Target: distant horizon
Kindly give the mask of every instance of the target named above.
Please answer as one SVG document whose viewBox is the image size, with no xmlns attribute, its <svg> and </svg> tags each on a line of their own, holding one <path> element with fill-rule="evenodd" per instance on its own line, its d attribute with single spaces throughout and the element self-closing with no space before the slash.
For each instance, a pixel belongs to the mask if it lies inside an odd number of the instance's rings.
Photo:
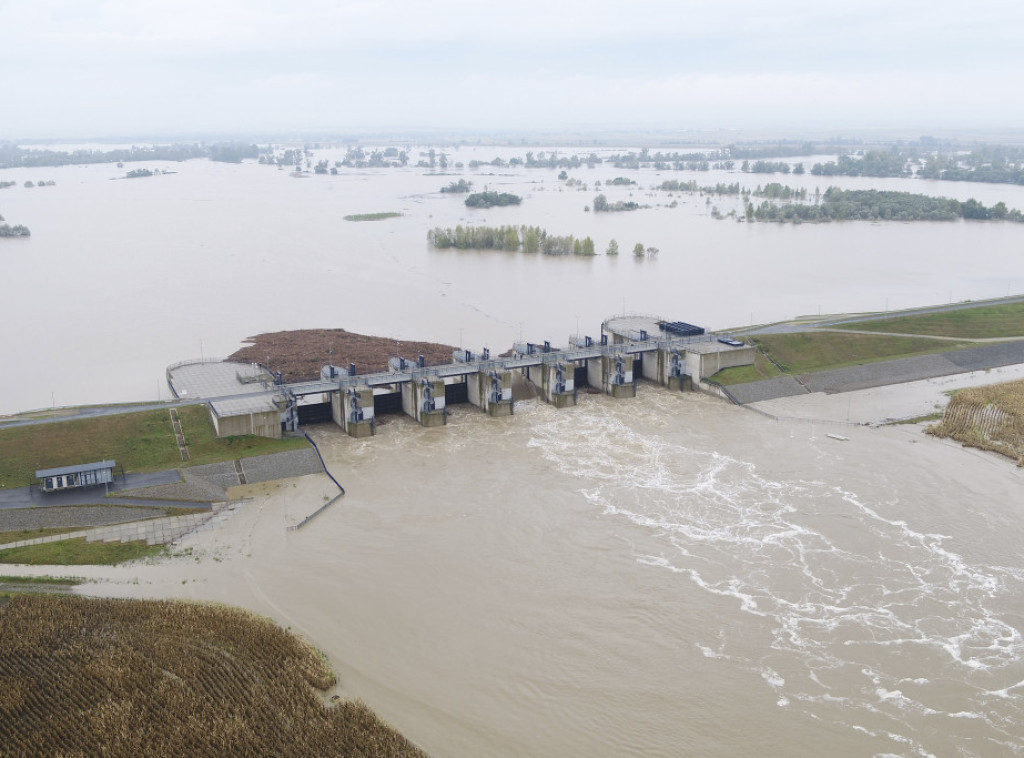
<svg viewBox="0 0 1024 758">
<path fill-rule="evenodd" d="M 795 144 L 810 142 L 818 145 L 919 143 L 923 139 L 962 144 L 1024 144 L 1024 127 L 950 128 L 898 128 L 872 127 L 824 130 L 733 128 L 688 129 L 684 128 L 634 128 L 615 126 L 580 129 L 473 129 L 467 128 L 382 126 L 376 128 L 285 130 L 163 130 L 128 133 L 76 134 L 58 134 L 54 136 L 0 136 L 0 143 L 27 148 L 64 144 L 79 145 L 167 144 L 233 142 L 265 144 L 298 141 L 341 144 L 348 143 L 412 142 L 417 144 L 484 145 L 504 146 L 529 145 L 576 147 L 642 146 L 757 144 Z"/>
</svg>

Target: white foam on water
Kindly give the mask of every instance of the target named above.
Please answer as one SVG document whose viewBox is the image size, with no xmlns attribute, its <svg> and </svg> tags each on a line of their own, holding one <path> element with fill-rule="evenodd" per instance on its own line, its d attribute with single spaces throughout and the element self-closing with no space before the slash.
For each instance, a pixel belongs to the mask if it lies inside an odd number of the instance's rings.
<svg viewBox="0 0 1024 758">
<path fill-rule="evenodd" d="M 986 718 L 984 714 L 977 713 L 973 712 L 956 712 L 954 713 L 949 713 L 948 716 L 952 718 L 956 718 L 975 719 L 985 720 Z"/>
<path fill-rule="evenodd" d="M 785 683 L 785 679 L 771 668 L 766 667 L 761 670 L 761 677 L 773 688 L 781 688 Z"/>
<path fill-rule="evenodd" d="M 784 654 L 788 665 L 804 672 L 803 676 L 783 677 L 753 658 L 747 663 L 787 705 L 794 699 L 814 707 L 841 705 L 843 721 L 854 717 L 857 710 L 884 716 L 902 727 L 907 713 L 927 718 L 944 712 L 921 701 L 929 698 L 934 679 L 898 672 L 902 651 L 960 669 L 963 674 L 948 674 L 941 681 L 982 674 L 998 675 L 1024 671 L 1024 642 L 1019 631 L 990 610 L 990 601 L 1009 592 L 1008 581 L 1022 581 L 1024 572 L 970 564 L 948 546 L 951 535 L 917 530 L 904 519 L 887 518 L 879 511 L 896 503 L 870 504 L 855 491 L 822 482 L 797 479 L 778 481 L 763 477 L 752 463 L 652 434 L 640 434 L 600 403 L 581 404 L 572 415 L 552 415 L 535 429 L 529 445 L 560 472 L 578 479 L 583 496 L 606 516 L 627 519 L 663 542 L 663 552 L 636 556 L 638 563 L 676 573 L 712 595 L 734 599 L 740 611 L 768 621 L 773 655 Z M 986 712 L 994 699 L 1016 698 L 1017 684 L 998 691 L 965 685 L 958 713 Z M 1016 709 L 999 719 L 994 730 L 1010 737 L 1024 729 L 1024 716 Z M 726 638 L 717 650 L 698 645 L 705 657 L 739 659 Z M 930 755 L 914 738 L 892 732 L 889 737 L 910 747 L 915 754 Z M 842 671 L 860 668 L 871 684 Z M 897 688 L 902 681 L 914 684 L 914 697 Z"/>
</svg>

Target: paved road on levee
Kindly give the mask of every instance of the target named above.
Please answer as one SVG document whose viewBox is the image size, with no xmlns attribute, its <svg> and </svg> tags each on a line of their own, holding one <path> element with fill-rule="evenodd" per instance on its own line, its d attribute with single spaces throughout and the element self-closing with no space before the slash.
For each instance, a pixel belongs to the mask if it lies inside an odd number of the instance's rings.
<svg viewBox="0 0 1024 758">
<path fill-rule="evenodd" d="M 972 301 L 913 309 L 862 314 L 838 315 L 829 315 L 817 319 L 795 320 L 764 325 L 747 329 L 730 330 L 735 334 L 748 335 L 787 333 L 795 333 L 813 330 L 823 330 L 829 327 L 836 327 L 847 324 L 870 321 L 964 310 L 975 308 L 1024 302 L 1024 294 L 991 300 Z M 988 340 L 971 340 L 975 341 L 990 341 Z"/>
</svg>

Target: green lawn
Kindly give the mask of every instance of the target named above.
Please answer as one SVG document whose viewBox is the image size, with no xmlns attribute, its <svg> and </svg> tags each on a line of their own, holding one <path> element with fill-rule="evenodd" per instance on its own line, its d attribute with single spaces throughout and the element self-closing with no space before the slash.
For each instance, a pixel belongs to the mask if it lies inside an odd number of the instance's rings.
<svg viewBox="0 0 1024 758">
<path fill-rule="evenodd" d="M 216 437 L 207 407 L 198 405 L 179 408 L 178 414 L 190 456 L 189 465 L 197 465 L 310 447 L 304 438 L 289 438 L 278 440 L 250 435 L 221 438 Z M 180 456 L 175 442 L 175 453 L 178 463 L 170 466 L 163 465 L 149 469 L 172 468 L 181 465 Z M 170 430 L 169 414 L 163 412 L 168 419 L 166 427 Z M 171 437 L 173 443 L 173 431 Z"/>
<path fill-rule="evenodd" d="M 30 584 L 28 585 L 43 584 L 70 587 L 81 583 L 82 580 L 76 578 L 44 576 L 16 576 L 0 575 L 0 584 Z"/>
<path fill-rule="evenodd" d="M 76 530 L 79 528 L 71 527 L 64 527 L 60 528 L 43 528 L 13 531 L 0 532 L 0 545 L 26 540 L 35 539 L 60 534 L 65 534 Z"/>
<path fill-rule="evenodd" d="M 34 481 L 34 472 L 40 469 L 113 459 L 128 472 L 147 472 L 234 459 L 305 447 L 309 444 L 303 439 L 274 440 L 250 435 L 217 439 L 205 405 L 179 407 L 178 414 L 190 456 L 189 463 L 183 464 L 173 431 L 168 410 L 155 410 L 19 427 L 0 428 L 0 487 L 23 487 Z"/>
<path fill-rule="evenodd" d="M 732 367 L 718 372 L 711 378 L 723 385 L 731 385 L 773 378 L 783 374 L 762 352 L 756 352 L 754 365 Z"/>
<path fill-rule="evenodd" d="M 956 337 L 972 339 L 1015 337 L 1024 336 L 1024 303 L 1008 303 L 1010 304 L 982 306 L 938 313 L 917 315 L 841 324 L 836 325 L 849 330 Z"/>
<path fill-rule="evenodd" d="M 906 337 L 863 334 L 848 334 L 833 332 L 807 332 L 791 334 L 769 334 L 750 338 L 757 343 L 767 352 L 789 373 L 804 373 L 912 356 L 941 352 L 974 346 L 969 341 L 955 342 L 935 340 L 925 337 Z"/>
<path fill-rule="evenodd" d="M 111 565 L 141 558 L 163 555 L 167 552 L 166 547 L 161 545 L 150 546 L 143 542 L 95 542 L 89 543 L 83 538 L 5 549 L 0 549 L 0 564 L 55 565 Z"/>
</svg>

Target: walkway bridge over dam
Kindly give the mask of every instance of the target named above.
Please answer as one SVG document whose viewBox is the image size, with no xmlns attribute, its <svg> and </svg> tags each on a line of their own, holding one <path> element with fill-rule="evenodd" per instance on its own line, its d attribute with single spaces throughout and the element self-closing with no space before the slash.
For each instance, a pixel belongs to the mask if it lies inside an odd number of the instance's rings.
<svg viewBox="0 0 1024 758">
<path fill-rule="evenodd" d="M 346 369 L 333 365 L 323 366 L 319 380 L 282 383 L 264 367 L 220 363 L 219 371 L 234 365 L 237 391 L 228 392 L 230 381 L 220 388 L 205 387 L 199 373 L 213 373 L 208 364 L 183 363 L 168 369 L 168 383 L 176 396 L 206 397 L 218 435 L 249 434 L 276 436 L 303 423 L 332 420 L 354 437 L 374 435 L 377 412 L 399 409 L 426 427 L 446 424 L 448 402 L 467 401 L 495 417 L 514 413 L 513 378 L 518 375 L 532 384 L 541 398 L 557 407 L 576 405 L 580 386 L 590 386 L 617 398 L 634 397 L 640 378 L 679 390 L 700 389 L 702 380 L 724 368 L 753 364 L 754 348 L 726 335 L 705 333 L 700 327 L 643 316 L 622 316 L 604 322 L 599 340 L 584 336 L 570 337 L 568 348 L 552 348 L 550 343 L 516 343 L 510 355 L 492 358 L 486 348 L 480 355 L 466 350 L 454 351 L 452 364 L 425 366 L 422 357 L 415 361 L 392 357 L 389 371 L 359 374 L 352 363 Z M 318 395 L 322 401 L 310 404 L 309 400 Z M 189 382 L 200 391 L 187 389 Z"/>
</svg>

